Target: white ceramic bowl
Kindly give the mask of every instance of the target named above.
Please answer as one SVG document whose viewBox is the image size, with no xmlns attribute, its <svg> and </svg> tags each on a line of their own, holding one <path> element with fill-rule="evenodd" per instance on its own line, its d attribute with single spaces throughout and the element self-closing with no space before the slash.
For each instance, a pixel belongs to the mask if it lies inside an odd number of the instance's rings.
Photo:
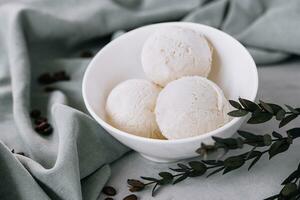
<svg viewBox="0 0 300 200">
<path fill-rule="evenodd" d="M 134 150 L 140 153 L 144 157 L 157 162 L 170 162 L 192 157 L 197 156 L 195 152 L 202 142 L 207 143 L 212 143 L 211 136 L 226 137 L 232 136 L 242 124 L 244 118 L 235 118 L 223 126 L 206 134 L 190 138 L 173 140 L 159 140 L 140 137 L 124 132 L 113 127 L 105 120 L 105 107 L 106 99 L 110 91 L 119 83 L 128 79 L 135 78 L 145 78 L 141 64 L 141 51 L 144 43 L 148 36 L 161 27 L 173 25 L 192 28 L 204 34 L 214 47 L 213 64 L 209 78 L 219 85 L 223 90 L 227 99 L 236 99 L 240 97 L 246 98 L 250 100 L 255 100 L 258 87 L 258 78 L 256 66 L 252 58 L 246 49 L 236 40 L 227 34 L 214 28 L 207 26 L 193 23 L 179 22 L 173 22 L 171 23 L 163 23 L 146 26 L 133 30 L 119 37 L 111 42 L 98 52 L 89 65 L 85 73 L 83 81 L 83 95 L 84 101 L 88 110 L 95 120 L 110 134 L 122 143 Z"/>
</svg>

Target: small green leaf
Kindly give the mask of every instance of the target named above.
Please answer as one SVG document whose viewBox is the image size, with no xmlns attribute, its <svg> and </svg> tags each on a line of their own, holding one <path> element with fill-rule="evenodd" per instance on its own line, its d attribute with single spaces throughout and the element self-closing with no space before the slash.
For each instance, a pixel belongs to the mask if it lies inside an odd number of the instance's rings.
<svg viewBox="0 0 300 200">
<path fill-rule="evenodd" d="M 239 138 L 236 138 L 236 142 L 237 148 L 243 148 L 244 142 L 244 141 L 241 137 L 237 137 Z"/>
<path fill-rule="evenodd" d="M 245 153 L 246 157 L 248 157 L 248 160 L 254 158 L 258 156 L 261 156 L 263 154 L 259 151 L 251 150 L 253 151 L 251 151 L 247 153 Z"/>
<path fill-rule="evenodd" d="M 172 182 L 173 178 L 173 175 L 171 173 L 167 172 L 161 172 L 160 171 L 159 176 L 163 178 L 161 183 L 163 184 L 167 184 Z"/>
<path fill-rule="evenodd" d="M 196 171 L 194 170 L 189 172 L 188 175 L 190 177 L 195 177 L 202 176 L 206 171 L 206 169 L 202 171 Z"/>
<path fill-rule="evenodd" d="M 272 139 L 270 135 L 269 134 L 265 134 L 264 136 L 263 134 L 263 138 L 265 146 L 268 146 L 272 144 Z"/>
<path fill-rule="evenodd" d="M 285 116 L 286 113 L 285 110 L 282 109 L 278 111 L 276 115 L 276 120 L 282 120 Z"/>
<path fill-rule="evenodd" d="M 246 110 L 253 112 L 258 109 L 259 109 L 259 106 L 255 103 L 246 99 L 240 98 L 239 97 L 239 101 Z"/>
<path fill-rule="evenodd" d="M 294 195 L 297 191 L 297 185 L 294 183 L 290 183 L 286 184 L 283 188 L 280 193 L 282 196 L 287 197 Z"/>
<path fill-rule="evenodd" d="M 256 115 L 252 115 L 252 117 L 246 122 L 249 124 L 257 124 L 264 123 L 272 119 L 273 115 L 272 117 L 272 114 L 263 112 L 259 113 L 254 114 Z"/>
<path fill-rule="evenodd" d="M 288 109 L 289 110 L 293 113 L 296 114 L 300 114 L 300 112 L 295 109 L 292 107 L 288 105 L 285 105 Z"/>
<path fill-rule="evenodd" d="M 240 168 L 245 162 L 244 158 L 241 156 L 235 156 L 233 157 L 228 157 L 228 158 L 224 160 L 224 166 L 225 168 L 223 174 L 225 174 L 233 170 Z"/>
<path fill-rule="evenodd" d="M 219 148 L 236 149 L 241 147 L 239 139 L 231 138 L 222 138 L 213 136 L 212 139 L 216 142 L 215 146 Z"/>
<path fill-rule="evenodd" d="M 178 177 L 173 183 L 173 185 L 174 185 L 186 179 L 188 176 L 187 174 L 183 174 L 183 175 Z"/>
<path fill-rule="evenodd" d="M 227 167 L 235 167 L 240 166 L 245 162 L 243 158 L 243 157 L 238 156 L 234 156 L 232 157 L 228 157 L 228 158 L 224 160 L 224 166 Z"/>
<path fill-rule="evenodd" d="M 244 143 L 252 146 L 261 147 L 268 146 L 268 141 L 270 140 L 269 136 L 267 136 L 257 135 L 249 132 L 243 131 L 239 131 L 241 130 L 237 131 L 239 135 L 240 135 L 245 138 Z"/>
<path fill-rule="evenodd" d="M 205 166 L 202 162 L 196 161 L 193 161 L 189 162 L 190 167 L 194 170 L 192 171 L 188 174 L 191 177 L 199 176 L 203 175 L 206 171 L 207 169 L 206 164 Z"/>
<path fill-rule="evenodd" d="M 177 166 L 183 169 L 187 170 L 191 169 L 187 166 L 181 163 L 176 164 L 179 165 Z"/>
<path fill-rule="evenodd" d="M 153 188 L 152 191 L 152 197 L 156 196 L 155 195 L 156 189 L 157 188 L 159 184 L 157 183 L 156 183 Z"/>
<path fill-rule="evenodd" d="M 300 128 L 293 128 L 287 131 L 288 136 L 289 135 L 294 139 L 298 138 L 299 136 L 300 138 Z"/>
<path fill-rule="evenodd" d="M 252 133 L 245 131 L 238 130 L 238 132 L 237 130 L 238 134 L 244 138 L 249 139 L 257 139 L 258 137 L 259 136 Z"/>
<path fill-rule="evenodd" d="M 207 168 L 206 165 L 205 166 L 202 162 L 198 161 L 193 161 L 189 162 L 189 164 L 192 169 L 196 171 L 204 171 L 205 172 Z"/>
<path fill-rule="evenodd" d="M 283 140 L 279 140 L 279 141 L 274 142 L 269 149 L 268 154 L 269 152 L 269 159 L 270 159 L 276 155 L 280 153 L 284 152 L 288 149 L 290 145 L 287 141 Z"/>
<path fill-rule="evenodd" d="M 272 136 L 278 139 L 282 139 L 284 137 L 282 135 L 274 131 L 272 132 Z"/>
<path fill-rule="evenodd" d="M 244 143 L 250 145 L 250 146 L 261 147 L 269 146 L 268 142 L 267 144 L 264 137 L 265 136 L 259 135 L 258 134 L 257 138 L 253 138 L 247 139 L 244 140 Z"/>
<path fill-rule="evenodd" d="M 202 160 L 202 162 L 208 165 L 215 166 L 222 166 L 223 165 L 223 161 L 217 160 Z"/>
<path fill-rule="evenodd" d="M 187 170 L 186 169 L 178 168 L 168 168 L 171 170 L 177 172 L 186 172 Z"/>
<path fill-rule="evenodd" d="M 224 167 L 220 167 L 222 168 L 219 168 L 213 171 L 207 175 L 207 178 L 223 170 L 224 169 L 226 168 Z"/>
<path fill-rule="evenodd" d="M 230 172 L 231 171 L 235 170 L 236 169 L 240 167 L 235 168 L 229 167 L 228 167 L 224 169 L 223 174 L 224 175 Z"/>
<path fill-rule="evenodd" d="M 300 177 L 300 171 L 297 170 L 295 171 L 286 178 L 282 183 L 282 185 L 285 185 L 292 182 L 293 181 L 295 181 L 293 180 Z"/>
<path fill-rule="evenodd" d="M 272 108 L 272 109 L 274 113 L 275 114 L 276 114 L 281 110 L 282 110 L 284 109 L 280 106 L 276 104 L 270 103 L 267 104 Z"/>
<path fill-rule="evenodd" d="M 271 106 L 268 104 L 260 100 L 260 105 L 262 106 L 264 110 L 272 114 L 274 113 L 274 112 Z"/>
<path fill-rule="evenodd" d="M 231 105 L 232 106 L 237 109 L 240 110 L 242 109 L 242 106 L 237 102 L 233 100 L 229 100 L 229 102 Z"/>
<path fill-rule="evenodd" d="M 257 156 L 251 163 L 248 168 L 249 171 L 257 162 L 258 162 L 262 155 L 263 154 L 261 154 Z"/>
<path fill-rule="evenodd" d="M 234 117 L 240 117 L 244 116 L 248 114 L 248 111 L 244 110 L 235 110 L 230 112 L 229 111 L 228 115 Z"/>
<path fill-rule="evenodd" d="M 157 182 L 158 180 L 158 179 L 150 177 L 146 177 L 142 176 L 140 177 L 145 180 Z"/>
<path fill-rule="evenodd" d="M 279 129 L 280 128 L 286 125 L 290 122 L 296 118 L 297 118 L 298 115 L 294 114 L 292 114 L 287 116 L 283 119 L 282 119 L 279 125 Z"/>
<path fill-rule="evenodd" d="M 162 179 L 158 181 L 159 186 L 160 185 L 165 185 L 173 183 L 172 182 L 172 180 L 168 179 Z"/>
</svg>

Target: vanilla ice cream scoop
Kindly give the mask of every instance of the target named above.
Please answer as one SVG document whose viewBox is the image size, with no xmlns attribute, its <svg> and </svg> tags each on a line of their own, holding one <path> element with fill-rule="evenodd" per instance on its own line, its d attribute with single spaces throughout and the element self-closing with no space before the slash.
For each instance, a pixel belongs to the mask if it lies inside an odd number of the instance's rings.
<svg viewBox="0 0 300 200">
<path fill-rule="evenodd" d="M 195 76 L 185 77 L 169 83 L 160 93 L 157 100 L 155 111 L 157 123 L 163 135 L 168 139 L 177 139 L 191 137 L 200 135 L 216 129 L 222 126 L 230 120 L 229 116 L 227 114 L 230 108 L 227 100 L 226 100 L 222 91 L 215 83 L 203 77 Z"/>
<path fill-rule="evenodd" d="M 161 135 L 155 119 L 154 108 L 155 110 L 156 100 L 161 89 L 160 87 L 154 84 L 149 81 L 140 79 L 132 79 L 123 82 L 117 85 L 110 93 L 107 99 L 106 105 L 106 109 L 107 119 L 110 124 L 115 127 L 123 131 L 136 135 L 144 137 L 155 138 L 160 139 L 164 137 Z"/>
<path fill-rule="evenodd" d="M 144 71 L 146 75 L 150 80 L 159 85 L 164 86 L 171 81 L 175 80 L 184 76 L 195 76 L 193 75 L 207 77 L 211 69 L 212 55 L 212 48 L 202 34 L 191 29 L 174 26 L 168 26 L 157 31 L 146 40 L 142 50 L 141 59 Z"/>
</svg>

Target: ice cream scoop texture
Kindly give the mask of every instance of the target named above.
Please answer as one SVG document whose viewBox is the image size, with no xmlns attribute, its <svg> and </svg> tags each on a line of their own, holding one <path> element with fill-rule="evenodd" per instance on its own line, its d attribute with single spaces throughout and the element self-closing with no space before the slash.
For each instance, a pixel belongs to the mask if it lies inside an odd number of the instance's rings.
<svg viewBox="0 0 300 200">
<path fill-rule="evenodd" d="M 121 83 L 114 88 L 109 95 L 107 99 L 106 107 L 107 119 L 110 124 L 115 127 L 123 131 L 136 135 L 144 137 L 153 138 L 162 138 L 158 127 L 156 123 L 154 111 L 157 97 L 161 89 L 160 87 L 154 84 L 149 81 L 140 79 L 131 79 Z"/>
<path fill-rule="evenodd" d="M 196 136 L 212 131 L 222 126 L 230 120 L 227 114 L 229 110 L 229 105 L 227 100 L 226 100 L 222 91 L 215 83 L 205 78 L 197 76 L 192 76 L 190 77 L 184 77 L 168 84 L 161 92 L 158 97 L 155 110 L 157 123 L 163 135 L 168 139 L 178 139 Z"/>
<path fill-rule="evenodd" d="M 159 85 L 164 86 L 170 82 L 184 76 L 191 76 L 195 75 L 207 77 L 211 69 L 212 57 L 212 48 L 206 39 L 202 34 L 191 29 L 174 26 L 169 26 L 158 30 L 145 41 L 142 51 L 141 59 L 144 71 L 148 79 Z"/>
</svg>

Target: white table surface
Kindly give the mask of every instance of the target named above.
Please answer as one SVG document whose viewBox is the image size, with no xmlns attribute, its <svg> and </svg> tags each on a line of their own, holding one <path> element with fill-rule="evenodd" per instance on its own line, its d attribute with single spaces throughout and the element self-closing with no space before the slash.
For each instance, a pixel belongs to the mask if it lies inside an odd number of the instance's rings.
<svg viewBox="0 0 300 200">
<path fill-rule="evenodd" d="M 188 179 L 174 186 L 168 186 L 159 191 L 155 198 L 151 197 L 151 189 L 142 192 L 136 193 L 140 200 L 150 200 L 154 199 L 163 200 L 248 200 L 259 200 L 278 193 L 282 187 L 280 184 L 297 166 L 300 160 L 300 142 L 295 142 L 290 148 L 289 152 L 276 156 L 270 162 L 266 156 L 248 173 L 246 166 L 238 170 L 223 176 L 220 173 L 210 178 L 200 177 Z M 300 60 L 296 60 L 285 63 L 260 67 L 259 72 L 260 85 L 258 97 L 268 102 L 269 100 L 282 105 L 287 104 L 296 106 L 300 106 Z M 157 164 L 144 159 L 134 151 L 112 165 L 112 175 L 108 184 L 114 186 L 118 192 L 114 199 L 121 199 L 130 193 L 126 183 L 127 178 L 139 178 L 139 176 L 155 176 L 161 170 L 167 170 L 169 166 L 175 166 L 175 164 Z M 251 131 L 255 133 L 271 133 L 274 128 L 278 127 L 277 123 L 273 121 L 263 125 L 243 125 L 241 129 Z M 300 120 L 295 120 L 290 126 L 295 126 Z M 285 129 L 290 128 L 288 125 Z M 101 195 L 100 199 L 104 199 Z"/>
</svg>

